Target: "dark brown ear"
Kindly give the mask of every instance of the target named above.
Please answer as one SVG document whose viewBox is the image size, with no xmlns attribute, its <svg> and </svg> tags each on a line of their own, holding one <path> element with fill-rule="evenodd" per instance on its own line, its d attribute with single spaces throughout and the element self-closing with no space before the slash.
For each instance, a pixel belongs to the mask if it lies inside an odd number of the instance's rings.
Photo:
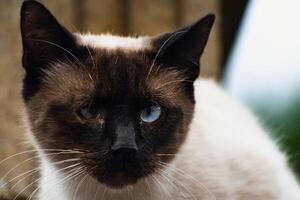
<svg viewBox="0 0 300 200">
<path fill-rule="evenodd" d="M 23 93 L 25 98 L 35 91 L 37 89 L 43 70 L 50 66 L 51 63 L 60 60 L 68 59 L 72 60 L 76 59 L 78 52 L 78 48 L 75 41 L 74 36 L 63 27 L 59 23 L 51 13 L 41 4 L 33 0 L 27 0 L 22 4 L 21 13 L 21 32 L 23 48 L 23 53 L 22 62 L 26 73 L 24 81 L 24 88 Z"/>
<path fill-rule="evenodd" d="M 77 47 L 73 35 L 64 28 L 59 23 L 51 13 L 41 4 L 32 0 L 28 0 L 23 3 L 21 10 L 21 31 L 23 47 L 23 66 L 28 73 L 33 72 L 42 68 L 49 64 L 49 62 L 52 62 L 63 57 L 69 57 L 74 59 L 72 54 L 76 54 Z"/>
<path fill-rule="evenodd" d="M 173 32 L 160 35 L 157 36 L 152 39 L 152 42 L 158 52 L 158 56 L 157 61 L 162 63 L 173 68 L 175 67 L 184 72 L 189 80 L 195 80 L 199 75 L 200 66 L 199 61 L 208 40 L 211 29 L 215 20 L 215 16 L 212 14 L 210 14 L 191 25 Z"/>
</svg>

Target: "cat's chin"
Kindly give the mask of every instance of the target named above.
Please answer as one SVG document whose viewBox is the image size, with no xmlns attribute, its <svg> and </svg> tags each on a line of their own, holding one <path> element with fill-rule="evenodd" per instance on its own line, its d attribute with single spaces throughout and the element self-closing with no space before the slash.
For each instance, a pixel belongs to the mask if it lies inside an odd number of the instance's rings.
<svg viewBox="0 0 300 200">
<path fill-rule="evenodd" d="M 139 179 L 139 177 L 136 177 L 123 172 L 117 172 L 112 175 L 108 176 L 100 176 L 95 178 L 101 183 L 113 189 L 120 189 L 128 186 L 131 185 L 135 184 Z"/>
</svg>

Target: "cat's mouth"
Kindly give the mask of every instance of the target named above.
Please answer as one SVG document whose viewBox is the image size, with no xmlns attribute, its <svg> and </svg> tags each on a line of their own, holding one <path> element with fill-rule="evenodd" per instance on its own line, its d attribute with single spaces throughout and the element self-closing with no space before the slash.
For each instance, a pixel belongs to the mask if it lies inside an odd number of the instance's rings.
<svg viewBox="0 0 300 200">
<path fill-rule="evenodd" d="M 109 187 L 114 188 L 116 189 L 125 187 L 129 185 L 135 184 L 139 179 L 144 177 L 149 174 L 150 165 L 146 167 L 146 163 L 140 164 L 137 160 L 133 159 L 125 161 L 123 160 L 110 160 L 106 162 L 105 161 L 103 166 L 99 167 L 99 169 L 95 171 L 94 176 L 99 182 L 108 186 Z"/>
<path fill-rule="evenodd" d="M 101 183 L 106 185 L 112 188 L 116 188 L 116 189 L 128 186 L 129 185 L 135 184 L 139 179 L 146 175 L 146 173 L 143 173 L 142 170 L 139 170 L 131 171 L 123 169 L 117 170 L 111 170 L 107 169 L 107 170 L 102 171 L 94 174 L 95 178 Z"/>
<path fill-rule="evenodd" d="M 139 178 L 131 174 L 129 174 L 126 172 L 125 172 L 119 171 L 121 172 L 116 172 L 112 174 L 103 176 L 104 175 L 96 177 L 99 182 L 104 184 L 108 186 L 109 187 L 117 189 L 125 187 L 129 185 L 134 184 L 138 181 Z"/>
</svg>

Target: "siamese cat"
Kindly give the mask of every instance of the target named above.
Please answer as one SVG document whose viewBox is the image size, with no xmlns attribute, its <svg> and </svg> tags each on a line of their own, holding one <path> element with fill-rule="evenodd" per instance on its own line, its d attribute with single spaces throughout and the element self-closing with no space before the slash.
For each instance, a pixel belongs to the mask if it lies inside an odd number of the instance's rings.
<svg viewBox="0 0 300 200">
<path fill-rule="evenodd" d="M 286 157 L 279 150 L 252 114 L 232 99 L 211 80 L 197 80 L 200 69 L 199 61 L 204 49 L 214 22 L 214 15 L 208 15 L 191 25 L 175 31 L 158 35 L 133 38 L 109 35 L 99 35 L 71 33 L 59 23 L 51 13 L 41 4 L 32 0 L 24 2 L 21 9 L 21 30 L 23 49 L 22 65 L 25 70 L 22 93 L 24 101 L 29 140 L 38 153 L 42 176 L 36 180 L 38 186 L 31 196 L 41 200 L 177 200 L 185 199 L 204 200 L 300 200 L 299 185 L 286 164 Z"/>
</svg>

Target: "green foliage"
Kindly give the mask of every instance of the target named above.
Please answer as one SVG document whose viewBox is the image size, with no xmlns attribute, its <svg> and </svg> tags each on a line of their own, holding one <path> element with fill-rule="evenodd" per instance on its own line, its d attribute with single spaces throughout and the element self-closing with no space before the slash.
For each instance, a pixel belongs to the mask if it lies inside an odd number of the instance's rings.
<svg viewBox="0 0 300 200">
<path fill-rule="evenodd" d="M 284 108 L 277 107 L 269 108 L 267 102 L 256 102 L 255 105 L 250 103 L 251 106 L 260 118 L 266 128 L 270 131 L 272 135 L 279 144 L 283 150 L 287 153 L 289 159 L 289 163 L 291 167 L 295 172 L 300 180 L 300 95 L 295 97 L 289 102 L 287 102 Z"/>
</svg>

